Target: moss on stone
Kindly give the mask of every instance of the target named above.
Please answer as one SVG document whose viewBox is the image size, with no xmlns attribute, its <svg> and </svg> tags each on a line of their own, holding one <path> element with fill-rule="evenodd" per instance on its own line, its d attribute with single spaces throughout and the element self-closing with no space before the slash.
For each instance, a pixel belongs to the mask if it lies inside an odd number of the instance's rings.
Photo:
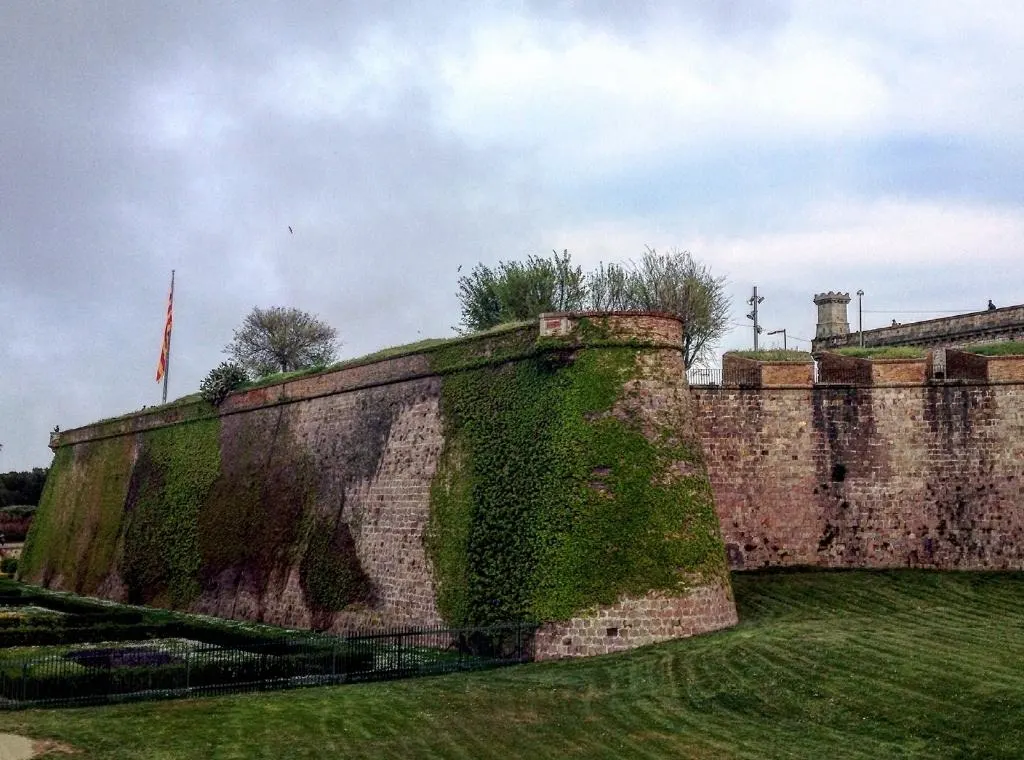
<svg viewBox="0 0 1024 760">
<path fill-rule="evenodd" d="M 435 570 L 440 611 L 448 622 L 457 625 L 528 619 L 563 619 L 595 605 L 614 603 L 622 594 L 643 594 L 655 589 L 678 593 L 695 577 L 725 573 L 724 554 L 709 484 L 697 456 L 678 440 L 677 431 L 648 431 L 618 403 L 628 396 L 627 384 L 638 376 L 638 346 L 609 343 L 597 348 L 582 345 L 579 333 L 568 338 L 514 344 L 505 350 L 454 357 L 439 351 L 435 360 L 462 370 L 445 375 L 441 393 L 446 445 L 431 492 L 432 508 L 427 545 Z M 692 475 L 672 478 L 671 467 L 681 461 L 696 464 Z M 588 339 L 609 340 L 597 324 L 588 328 Z"/>
<path fill-rule="evenodd" d="M 202 562 L 199 535 L 199 513 L 220 471 L 219 420 L 212 419 L 148 431 L 142 437 L 142 447 L 133 472 L 126 505 L 122 574 L 128 589 L 129 601 L 157 604 L 161 606 L 184 607 L 198 596 L 200 589 L 199 579 Z"/>
<path fill-rule="evenodd" d="M 307 601 L 313 613 L 314 627 L 327 627 L 330 623 L 330 614 L 355 603 L 371 601 L 371 584 L 358 559 L 354 540 L 348 524 L 339 518 L 332 524 L 326 520 L 315 522 L 300 567 L 300 581 Z"/>
<path fill-rule="evenodd" d="M 111 571 L 116 551 L 128 482 L 132 465 L 131 438 L 121 437 L 95 441 L 81 447 L 62 447 L 57 450 L 32 527 L 27 538 L 20 565 L 21 578 L 47 584 L 52 577 L 61 577 L 63 586 L 82 593 L 94 592 Z"/>
</svg>

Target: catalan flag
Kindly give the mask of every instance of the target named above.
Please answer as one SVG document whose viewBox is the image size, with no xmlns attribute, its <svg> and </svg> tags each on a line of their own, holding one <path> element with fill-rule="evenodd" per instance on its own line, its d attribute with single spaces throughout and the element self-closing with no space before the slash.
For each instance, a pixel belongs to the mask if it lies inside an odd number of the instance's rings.
<svg viewBox="0 0 1024 760">
<path fill-rule="evenodd" d="M 163 339 L 156 375 L 156 382 L 164 381 L 164 401 L 166 401 L 166 382 L 169 363 L 173 317 L 174 272 L 172 269 L 172 276 L 170 290 L 168 298 L 164 330 Z"/>
</svg>

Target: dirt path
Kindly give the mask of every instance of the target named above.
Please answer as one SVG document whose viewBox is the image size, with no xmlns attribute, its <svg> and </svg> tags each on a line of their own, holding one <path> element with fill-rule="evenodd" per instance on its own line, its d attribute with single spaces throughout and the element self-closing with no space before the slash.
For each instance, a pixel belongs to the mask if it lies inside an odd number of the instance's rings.
<svg viewBox="0 0 1024 760">
<path fill-rule="evenodd" d="M 59 754 L 74 754 L 75 750 L 61 743 L 50 740 L 32 740 L 22 736 L 11 734 L 0 733 L 0 760 L 25 760 L 46 754 L 52 758 Z"/>
<path fill-rule="evenodd" d="M 36 752 L 32 741 L 24 737 L 12 734 L 0 734 L 0 760 L 27 760 L 35 756 Z"/>
</svg>

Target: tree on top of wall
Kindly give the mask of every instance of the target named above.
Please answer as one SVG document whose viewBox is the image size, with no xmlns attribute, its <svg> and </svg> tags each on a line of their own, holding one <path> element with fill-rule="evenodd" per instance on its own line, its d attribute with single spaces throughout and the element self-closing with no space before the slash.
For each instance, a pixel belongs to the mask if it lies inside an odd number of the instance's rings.
<svg viewBox="0 0 1024 760">
<path fill-rule="evenodd" d="M 708 267 L 694 259 L 688 251 L 671 250 L 667 253 L 660 253 L 648 247 L 640 260 L 621 265 L 602 266 L 588 277 L 590 308 L 598 310 L 634 310 L 667 312 L 679 317 L 683 323 L 683 350 L 686 367 L 708 363 L 715 348 L 727 330 L 731 303 L 725 290 L 726 278 L 713 276 Z"/>
<path fill-rule="evenodd" d="M 631 310 L 668 312 L 682 318 L 684 334 L 682 349 L 687 367 L 706 363 L 727 329 L 730 301 L 725 291 L 726 278 L 713 276 L 708 267 L 694 259 L 689 252 L 676 250 L 664 254 L 648 247 L 640 260 L 604 265 L 585 275 L 579 266 L 573 266 L 568 250 L 549 259 L 531 256 L 524 262 L 500 262 L 493 268 L 480 264 L 458 280 L 458 296 L 462 310 L 461 331 L 466 332 L 486 329 L 505 322 L 534 319 L 544 312 L 590 309 L 601 311 Z"/>
<path fill-rule="evenodd" d="M 223 350 L 241 367 L 255 377 L 324 365 L 334 360 L 338 346 L 336 329 L 312 314 L 292 307 L 272 307 L 264 309 L 255 306 L 234 334 L 233 341 Z"/>
<path fill-rule="evenodd" d="M 458 278 L 458 296 L 462 309 L 462 332 L 485 330 L 499 324 L 532 319 L 545 312 L 578 310 L 585 307 L 586 288 L 582 268 L 573 266 L 568 251 L 554 252 L 551 258 L 530 256 L 524 261 L 501 261 L 493 268 L 480 263 L 468 274 Z"/>
</svg>

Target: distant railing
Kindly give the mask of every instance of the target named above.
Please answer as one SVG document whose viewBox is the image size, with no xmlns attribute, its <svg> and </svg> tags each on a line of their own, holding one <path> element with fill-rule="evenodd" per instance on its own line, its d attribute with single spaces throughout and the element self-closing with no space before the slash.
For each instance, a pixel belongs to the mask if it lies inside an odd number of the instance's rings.
<svg viewBox="0 0 1024 760">
<path fill-rule="evenodd" d="M 756 387 L 760 385 L 760 373 L 756 367 L 730 368 L 726 369 L 694 367 L 687 370 L 687 377 L 688 385 L 692 387 L 720 387 L 724 386 L 739 387 Z"/>
<path fill-rule="evenodd" d="M 535 625 L 511 624 L 488 627 L 457 629 L 410 629 L 343 637 L 313 634 L 237 648 L 223 647 L 184 639 L 108 644 L 100 648 L 81 645 L 66 646 L 53 653 L 0 658 L 0 708 L 83 704 L 257 691 L 438 674 L 497 667 L 533 660 Z"/>
</svg>

